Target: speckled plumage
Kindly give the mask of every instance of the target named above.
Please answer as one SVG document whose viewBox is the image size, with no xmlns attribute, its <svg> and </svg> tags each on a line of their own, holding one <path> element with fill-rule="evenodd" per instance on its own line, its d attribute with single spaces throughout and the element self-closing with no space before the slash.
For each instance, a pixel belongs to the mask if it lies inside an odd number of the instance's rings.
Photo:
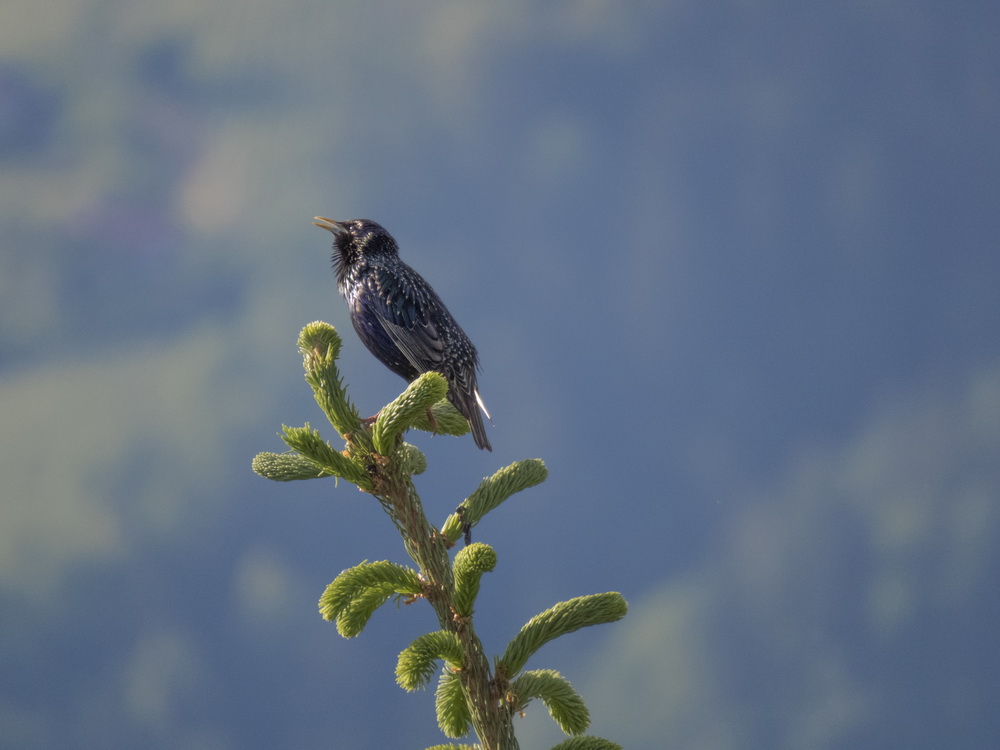
<svg viewBox="0 0 1000 750">
<path fill-rule="evenodd" d="M 489 416 L 479 396 L 477 383 L 478 355 L 474 346 L 428 283 L 398 257 L 398 245 L 389 233 L 376 222 L 364 219 L 337 221 L 317 216 L 315 224 L 334 233 L 333 259 L 338 289 L 347 302 L 352 324 L 360 339 L 373 355 L 394 372 L 409 382 L 428 370 L 443 374 L 449 383 L 448 399 L 469 422 L 476 445 L 481 449 L 491 450 L 480 411 Z"/>
</svg>

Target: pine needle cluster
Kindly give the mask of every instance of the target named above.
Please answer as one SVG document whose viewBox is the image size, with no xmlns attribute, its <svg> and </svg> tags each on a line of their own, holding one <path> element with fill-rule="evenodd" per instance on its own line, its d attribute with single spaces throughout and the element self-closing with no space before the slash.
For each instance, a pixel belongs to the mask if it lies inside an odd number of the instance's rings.
<svg viewBox="0 0 1000 750">
<path fill-rule="evenodd" d="M 425 454 L 403 438 L 412 429 L 459 436 L 469 431 L 469 424 L 447 400 L 447 381 L 434 371 L 419 376 L 369 424 L 350 401 L 336 364 L 342 343 L 333 326 L 317 321 L 305 327 L 298 338 L 308 382 L 320 407 L 344 443 L 339 451 L 310 426 L 283 427 L 281 435 L 290 452 L 257 454 L 251 466 L 257 474 L 277 482 L 332 477 L 348 482 L 374 497 L 396 526 L 414 567 L 384 561 L 360 563 L 339 573 L 319 598 L 319 612 L 345 639 L 359 636 L 374 613 L 390 599 L 426 600 L 435 611 L 440 629 L 418 637 L 398 655 L 395 681 L 406 691 L 422 689 L 439 673 L 435 701 L 439 727 L 448 738 L 460 739 L 474 732 L 479 744 L 441 744 L 427 750 L 517 750 L 513 719 L 534 699 L 539 699 L 568 738 L 552 750 L 612 750 L 620 746 L 603 738 L 584 735 L 591 719 L 582 699 L 563 675 L 550 669 L 524 670 L 529 660 L 545 643 L 586 626 L 616 621 L 626 615 L 627 603 L 617 592 L 581 596 L 559 603 L 529 619 L 491 664 L 472 624 L 482 576 L 498 564 L 495 550 L 483 542 L 467 544 L 452 556 L 453 547 L 508 497 L 542 482 L 548 474 L 543 462 L 535 458 L 516 462 L 485 478 L 439 528 L 429 523 L 411 478 L 427 469 Z"/>
</svg>

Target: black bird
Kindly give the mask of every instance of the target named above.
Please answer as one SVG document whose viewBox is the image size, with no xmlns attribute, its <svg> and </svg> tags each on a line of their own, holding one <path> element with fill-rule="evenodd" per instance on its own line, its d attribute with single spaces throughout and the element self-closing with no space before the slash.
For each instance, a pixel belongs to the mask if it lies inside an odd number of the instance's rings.
<svg viewBox="0 0 1000 750">
<path fill-rule="evenodd" d="M 448 399 L 468 421 L 477 447 L 492 451 L 479 410 L 489 417 L 477 387 L 478 354 L 474 346 L 429 284 L 414 270 L 399 259 L 397 242 L 380 224 L 366 219 L 336 221 L 323 217 L 315 217 L 314 224 L 335 234 L 333 260 L 339 291 L 347 302 L 352 324 L 362 342 L 378 360 L 410 383 L 424 372 L 433 371 L 443 374 L 449 384 Z"/>
</svg>

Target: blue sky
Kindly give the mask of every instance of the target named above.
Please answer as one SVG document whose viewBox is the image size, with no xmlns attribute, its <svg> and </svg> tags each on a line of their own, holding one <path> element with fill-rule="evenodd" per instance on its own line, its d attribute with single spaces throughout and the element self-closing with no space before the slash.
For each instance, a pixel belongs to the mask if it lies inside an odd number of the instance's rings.
<svg viewBox="0 0 1000 750">
<path fill-rule="evenodd" d="M 1000 429 L 1000 212 L 999 12 L 988 3 L 842 4 L 575 2 L 277 3 L 11 2 L 0 8 L 0 469 L 6 485 L 0 515 L 0 723 L 6 747 L 425 747 L 440 741 L 429 694 L 406 695 L 392 682 L 395 653 L 433 624 L 429 611 L 386 609 L 360 638 L 346 642 L 316 614 L 316 599 L 336 573 L 365 559 L 403 559 L 390 524 L 362 494 L 331 482 L 272 485 L 248 470 L 255 452 L 281 449 L 280 424 L 323 423 L 302 377 L 295 336 L 308 321 L 326 319 L 345 334 L 342 370 L 361 409 L 373 412 L 403 388 L 354 338 L 329 268 L 329 236 L 310 225 L 313 215 L 374 218 L 395 234 L 404 259 L 428 278 L 480 349 L 494 454 L 476 452 L 469 439 L 414 437 L 431 462 L 418 484 L 432 520 L 440 522 L 482 477 L 519 458 L 541 457 L 551 470 L 547 482 L 511 500 L 476 531 L 500 556 L 479 598 L 480 633 L 496 653 L 528 618 L 561 598 L 619 589 L 633 605 L 627 620 L 551 644 L 530 667 L 560 669 L 587 698 L 597 732 L 632 748 L 987 747 L 997 743 L 1000 657 L 995 645 Z M 537 705 L 523 722 L 523 747 L 554 745 L 559 733 Z"/>
</svg>

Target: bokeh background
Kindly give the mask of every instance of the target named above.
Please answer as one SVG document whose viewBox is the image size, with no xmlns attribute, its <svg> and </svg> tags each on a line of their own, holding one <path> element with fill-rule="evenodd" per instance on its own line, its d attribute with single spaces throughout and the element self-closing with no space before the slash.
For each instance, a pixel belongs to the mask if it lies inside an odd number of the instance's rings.
<svg viewBox="0 0 1000 750">
<path fill-rule="evenodd" d="M 576 633 L 543 649 L 528 666 L 561 670 L 586 697 L 596 733 L 637 749 L 1000 748 L 1000 6 L 990 2 L 554 1 L 311 2 L 307 0 L 4 0 L 0 12 L 0 738 L 3 748 L 422 748 L 440 741 L 430 692 L 408 696 L 392 680 L 397 651 L 435 624 L 427 607 L 384 608 L 361 637 L 346 642 L 316 612 L 317 597 L 337 572 L 364 559 L 404 559 L 397 537 L 371 498 L 330 480 L 277 485 L 250 473 L 254 453 L 283 450 L 276 430 L 310 421 L 333 437 L 304 382 L 295 337 L 306 322 L 324 318 L 346 334 L 341 366 L 359 407 L 371 414 L 403 387 L 356 342 L 329 270 L 330 235 L 310 225 L 313 215 L 373 218 L 387 226 L 479 346 L 494 454 L 476 452 L 470 438 L 414 437 L 431 462 L 418 484 L 432 518 L 441 521 L 482 477 L 518 458 L 543 457 L 551 478 L 497 510 L 475 533 L 500 555 L 479 599 L 480 634 L 494 653 L 536 612 L 573 595 L 619 589 L 632 604 L 624 622 Z M 539 704 L 519 724 L 523 748 L 549 747 L 561 737 Z"/>
</svg>

